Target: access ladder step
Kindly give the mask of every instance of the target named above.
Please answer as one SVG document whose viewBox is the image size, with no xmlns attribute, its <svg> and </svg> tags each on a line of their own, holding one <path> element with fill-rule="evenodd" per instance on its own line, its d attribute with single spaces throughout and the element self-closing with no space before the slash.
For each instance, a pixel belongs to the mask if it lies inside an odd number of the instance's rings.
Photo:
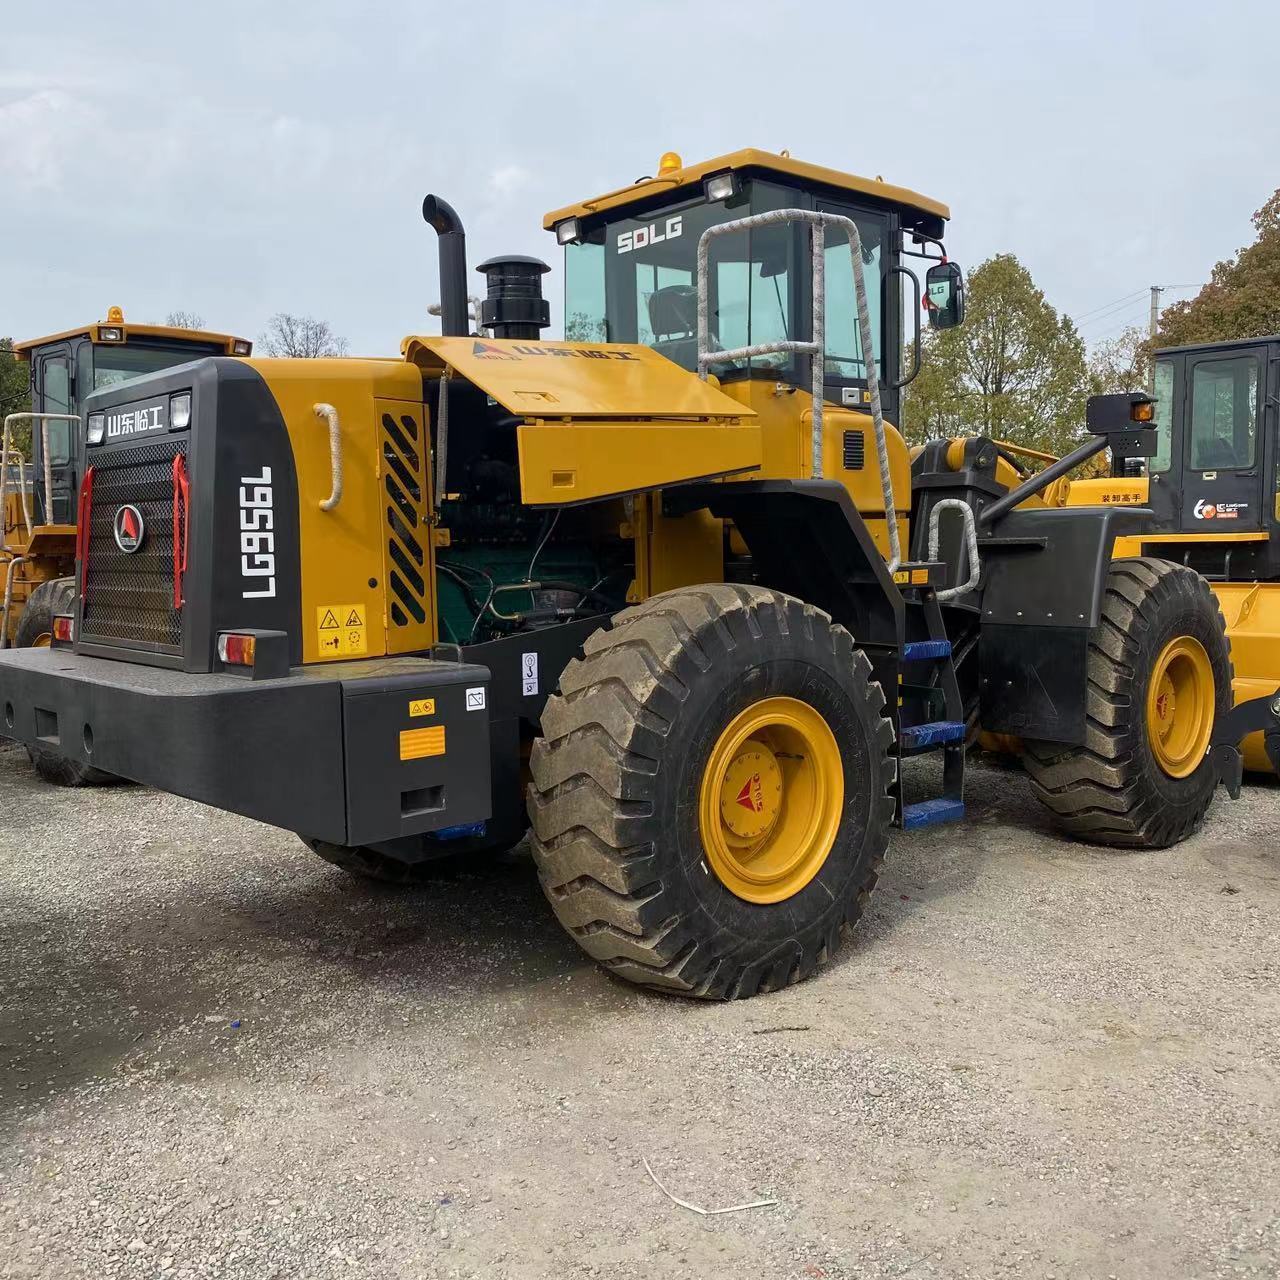
<svg viewBox="0 0 1280 1280">
<path fill-rule="evenodd" d="M 944 798 L 935 798 L 903 806 L 902 815 L 902 827 L 906 830 L 959 821 L 965 817 L 965 807 L 963 801 Z"/>
<path fill-rule="evenodd" d="M 912 726 L 903 726 L 900 732 L 900 743 L 903 749 L 914 750 L 963 740 L 966 735 L 966 724 L 962 721 L 935 721 Z"/>
<path fill-rule="evenodd" d="M 935 660 L 950 657 L 952 653 L 952 646 L 950 641 L 945 639 L 933 639 L 908 642 L 904 645 L 902 653 L 902 661 L 907 662 L 923 660 Z"/>
</svg>

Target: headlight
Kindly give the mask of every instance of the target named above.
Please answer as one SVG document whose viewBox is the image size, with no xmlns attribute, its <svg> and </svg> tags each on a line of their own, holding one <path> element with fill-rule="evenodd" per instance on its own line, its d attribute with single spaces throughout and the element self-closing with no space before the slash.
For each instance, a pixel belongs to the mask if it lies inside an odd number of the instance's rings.
<svg viewBox="0 0 1280 1280">
<path fill-rule="evenodd" d="M 581 237 L 580 221 L 576 218 L 568 218 L 556 224 L 555 230 L 558 243 L 562 245 L 577 243 Z"/>
<path fill-rule="evenodd" d="M 169 430 L 184 430 L 190 425 L 191 415 L 191 392 L 173 394 L 170 398 L 169 407 L 170 411 L 169 420 Z"/>
<path fill-rule="evenodd" d="M 105 413 L 97 412 L 88 415 L 87 424 L 87 444 L 96 445 L 103 441 L 105 433 Z"/>
<path fill-rule="evenodd" d="M 708 200 L 713 202 L 726 201 L 732 198 L 737 192 L 737 181 L 734 172 L 725 172 L 708 177 L 704 182 L 704 192 Z"/>
</svg>

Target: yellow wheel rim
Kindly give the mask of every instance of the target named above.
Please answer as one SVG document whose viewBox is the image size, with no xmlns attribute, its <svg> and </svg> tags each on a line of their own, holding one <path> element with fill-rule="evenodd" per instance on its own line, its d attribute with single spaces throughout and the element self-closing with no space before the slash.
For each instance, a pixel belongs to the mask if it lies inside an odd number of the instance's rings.
<svg viewBox="0 0 1280 1280">
<path fill-rule="evenodd" d="M 1175 778 L 1187 777 L 1197 768 L 1207 751 L 1214 718 L 1215 694 L 1213 671 L 1207 652 L 1199 641 L 1190 636 L 1180 636 L 1168 642 L 1159 655 L 1153 669 L 1146 702 L 1146 721 L 1149 739 L 1156 761 L 1166 774 Z"/>
<path fill-rule="evenodd" d="M 51 642 L 52 638 L 50 633 L 39 633 L 32 642 L 31 647 L 51 647 Z"/>
<path fill-rule="evenodd" d="M 708 866 L 721 883 L 739 898 L 758 904 L 778 903 L 797 894 L 818 874 L 827 858 L 839 828 L 844 806 L 844 779 L 839 747 L 827 721 L 810 705 L 786 696 L 760 700 L 734 717 L 718 737 L 704 770 L 700 787 L 699 826 Z"/>
</svg>

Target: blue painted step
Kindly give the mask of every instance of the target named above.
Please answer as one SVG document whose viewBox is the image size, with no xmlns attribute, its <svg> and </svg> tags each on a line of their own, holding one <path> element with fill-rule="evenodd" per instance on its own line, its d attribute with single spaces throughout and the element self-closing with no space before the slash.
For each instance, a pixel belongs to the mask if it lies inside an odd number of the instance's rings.
<svg viewBox="0 0 1280 1280">
<path fill-rule="evenodd" d="M 908 642 L 903 646 L 902 659 L 907 662 L 929 659 L 939 659 L 951 656 L 952 652 L 951 641 L 943 639 Z"/>
<path fill-rule="evenodd" d="M 944 798 L 937 798 L 903 806 L 902 827 L 906 830 L 959 821 L 964 818 L 965 807 L 963 802 Z"/>
<path fill-rule="evenodd" d="M 966 734 L 965 722 L 936 721 L 913 726 L 903 727 L 900 732 L 900 744 L 905 749 L 916 749 L 963 740 Z"/>
</svg>

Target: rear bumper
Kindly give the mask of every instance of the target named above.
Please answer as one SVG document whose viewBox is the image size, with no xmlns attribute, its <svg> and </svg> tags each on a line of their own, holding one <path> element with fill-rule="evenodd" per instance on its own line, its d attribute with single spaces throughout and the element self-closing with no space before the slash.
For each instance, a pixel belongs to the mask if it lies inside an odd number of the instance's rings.
<svg viewBox="0 0 1280 1280">
<path fill-rule="evenodd" d="M 53 749 L 98 769 L 306 835 L 343 844 L 372 844 L 486 821 L 491 813 L 487 667 L 417 658 L 380 659 L 297 669 L 281 679 L 253 681 L 234 674 L 193 674 L 76 654 L 62 649 L 0 650 L 0 734 Z"/>
</svg>

